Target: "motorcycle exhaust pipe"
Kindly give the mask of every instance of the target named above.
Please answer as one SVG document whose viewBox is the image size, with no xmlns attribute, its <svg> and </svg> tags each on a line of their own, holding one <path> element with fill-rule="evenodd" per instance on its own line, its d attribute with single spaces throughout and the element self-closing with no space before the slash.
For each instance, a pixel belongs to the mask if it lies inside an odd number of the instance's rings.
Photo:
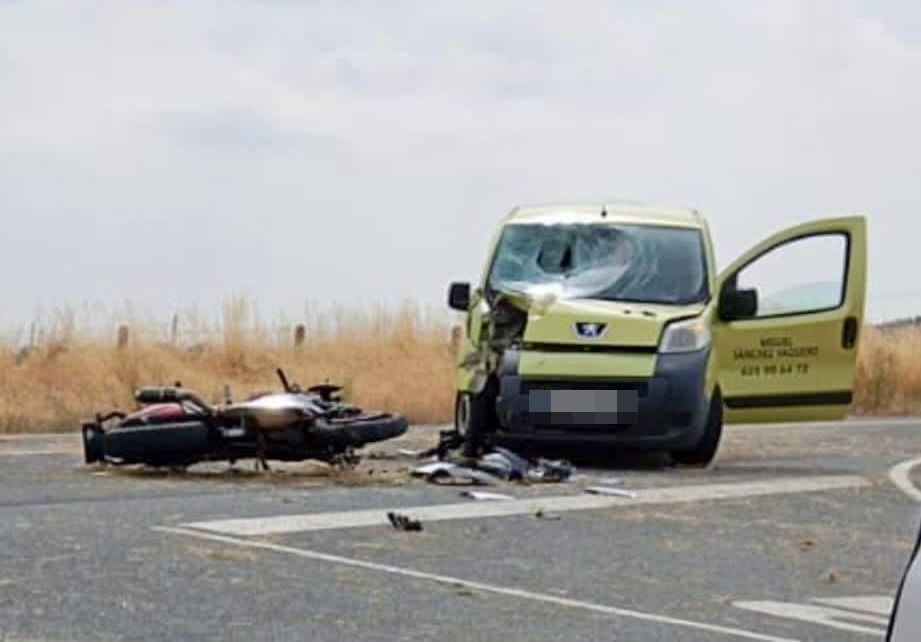
<svg viewBox="0 0 921 642">
<path fill-rule="evenodd" d="M 133 426 L 116 428 L 107 431 L 98 424 L 88 423 L 83 426 L 84 459 L 87 464 L 108 461 L 127 464 L 142 463 L 160 465 L 172 465 L 187 464 L 206 458 L 210 445 L 209 429 L 206 423 L 199 421 L 189 421 L 166 424 Z"/>
<path fill-rule="evenodd" d="M 82 437 L 85 463 L 90 464 L 104 460 L 105 452 L 104 436 L 105 432 L 99 424 L 95 423 L 87 423 L 82 425 Z"/>
</svg>

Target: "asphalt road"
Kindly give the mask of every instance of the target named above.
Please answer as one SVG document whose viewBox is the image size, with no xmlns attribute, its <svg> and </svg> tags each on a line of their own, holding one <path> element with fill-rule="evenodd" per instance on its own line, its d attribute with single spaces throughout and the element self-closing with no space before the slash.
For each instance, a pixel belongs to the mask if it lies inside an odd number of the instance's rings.
<svg viewBox="0 0 921 642">
<path fill-rule="evenodd" d="M 318 465 L 289 466 L 270 475 L 212 465 L 177 474 L 84 467 L 75 436 L 0 437 L 0 640 L 268 640 L 632 640 L 881 640 L 889 607 L 921 521 L 918 499 L 909 496 L 921 470 L 904 464 L 897 475 L 901 489 L 889 477 L 894 466 L 921 455 L 921 421 L 850 421 L 839 425 L 740 427 L 729 430 L 715 466 L 704 471 L 669 467 L 656 457 L 628 458 L 600 452 L 578 462 L 578 476 L 566 484 L 505 485 L 491 490 L 515 496 L 516 501 L 476 502 L 459 495 L 466 488 L 428 485 L 406 474 L 413 461 L 398 454 L 398 448 L 432 442 L 437 429 L 416 429 L 406 439 L 378 446 L 357 472 L 332 472 Z M 386 525 L 385 512 L 394 507 L 424 518 L 422 533 L 398 532 Z M 583 490 L 613 476 L 637 495 L 633 499 L 590 496 Z M 536 507 L 552 519 L 537 518 Z"/>
</svg>

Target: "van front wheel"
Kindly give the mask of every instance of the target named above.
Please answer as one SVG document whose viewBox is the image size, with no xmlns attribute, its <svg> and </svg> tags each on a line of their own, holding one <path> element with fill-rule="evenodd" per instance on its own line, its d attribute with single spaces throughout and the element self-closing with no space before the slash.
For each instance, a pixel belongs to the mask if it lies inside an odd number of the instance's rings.
<svg viewBox="0 0 921 642">
<path fill-rule="evenodd" d="M 703 467 L 711 463 L 715 456 L 718 449 L 723 427 L 723 418 L 722 414 L 723 408 L 722 399 L 720 391 L 716 390 L 711 398 L 704 433 L 698 444 L 691 448 L 671 452 L 672 459 L 679 464 Z"/>
<path fill-rule="evenodd" d="M 488 383 L 482 393 L 458 392 L 456 397 L 455 410 L 455 429 L 464 442 L 463 454 L 467 457 L 477 457 L 480 453 L 486 434 L 495 427 L 495 412 L 496 395 L 495 386 Z"/>
</svg>

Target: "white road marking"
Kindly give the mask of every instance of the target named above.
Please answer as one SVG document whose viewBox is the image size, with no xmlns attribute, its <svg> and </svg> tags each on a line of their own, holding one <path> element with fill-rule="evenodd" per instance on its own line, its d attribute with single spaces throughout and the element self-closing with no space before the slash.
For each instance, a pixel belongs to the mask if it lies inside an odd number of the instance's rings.
<svg viewBox="0 0 921 642">
<path fill-rule="evenodd" d="M 49 455 L 66 455 L 77 454 L 78 450 L 74 448 L 62 447 L 57 448 L 49 447 L 47 448 L 24 448 L 12 449 L 0 448 L 0 457 L 11 457 Z"/>
<path fill-rule="evenodd" d="M 813 598 L 810 602 L 841 608 L 865 612 L 882 616 L 889 617 L 894 606 L 894 598 L 886 596 L 864 596 L 859 597 L 819 598 Z"/>
<path fill-rule="evenodd" d="M 921 457 L 904 461 L 892 467 L 889 471 L 889 477 L 893 484 L 909 497 L 918 502 L 921 502 L 921 490 L 914 486 L 910 479 L 910 471 L 921 463 Z"/>
<path fill-rule="evenodd" d="M 885 635 L 889 617 L 884 617 L 874 614 L 864 613 L 813 604 L 803 604 L 775 601 L 736 601 L 731 603 L 738 608 L 777 617 L 810 623 L 840 630 L 877 636 Z"/>
<path fill-rule="evenodd" d="M 799 642 L 793 639 L 777 637 L 747 630 L 611 606 L 511 587 L 505 587 L 448 576 L 418 571 L 412 569 L 280 545 L 261 541 L 240 539 L 181 528 L 157 526 L 153 530 L 205 539 L 231 545 L 294 555 L 302 558 L 432 582 L 459 588 L 538 602 L 625 618 L 702 631 L 736 638 L 766 642 Z"/>
<path fill-rule="evenodd" d="M 498 502 L 470 503 L 471 502 L 396 508 L 380 508 L 348 511 L 252 518 L 244 518 L 203 521 L 181 524 L 185 527 L 238 536 L 262 536 L 314 531 L 387 525 L 386 512 L 391 511 L 407 514 L 424 522 L 533 514 L 539 510 L 555 513 L 654 504 L 686 503 L 713 500 L 723 500 L 779 494 L 789 494 L 864 487 L 871 484 L 865 478 L 852 475 L 825 475 L 740 482 L 669 487 L 638 490 L 635 498 L 589 495 L 554 496 L 520 499 Z"/>
<path fill-rule="evenodd" d="M 809 429 L 824 428 L 862 429 L 876 427 L 893 427 L 897 428 L 904 427 L 916 427 L 921 425 L 921 417 L 883 417 L 879 418 L 867 417 L 855 417 L 840 421 L 815 421 L 748 424 L 736 424 L 727 426 L 728 432 L 748 432 L 754 430 L 776 430 L 805 428 Z"/>
</svg>

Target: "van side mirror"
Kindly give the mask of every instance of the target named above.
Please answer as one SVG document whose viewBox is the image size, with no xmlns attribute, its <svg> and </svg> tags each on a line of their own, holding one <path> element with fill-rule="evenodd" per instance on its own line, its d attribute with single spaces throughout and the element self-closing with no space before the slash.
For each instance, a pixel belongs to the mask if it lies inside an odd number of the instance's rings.
<svg viewBox="0 0 921 642">
<path fill-rule="evenodd" d="M 743 319 L 749 319 L 756 316 L 758 308 L 758 298 L 756 289 L 752 288 L 750 289 L 725 289 L 721 294 L 719 304 L 719 318 L 724 321 L 729 321 Z"/>
<path fill-rule="evenodd" d="M 448 295 L 448 303 L 449 307 L 455 310 L 466 312 L 469 308 L 471 295 L 471 287 L 469 283 L 465 282 L 455 282 L 450 284 Z"/>
</svg>

